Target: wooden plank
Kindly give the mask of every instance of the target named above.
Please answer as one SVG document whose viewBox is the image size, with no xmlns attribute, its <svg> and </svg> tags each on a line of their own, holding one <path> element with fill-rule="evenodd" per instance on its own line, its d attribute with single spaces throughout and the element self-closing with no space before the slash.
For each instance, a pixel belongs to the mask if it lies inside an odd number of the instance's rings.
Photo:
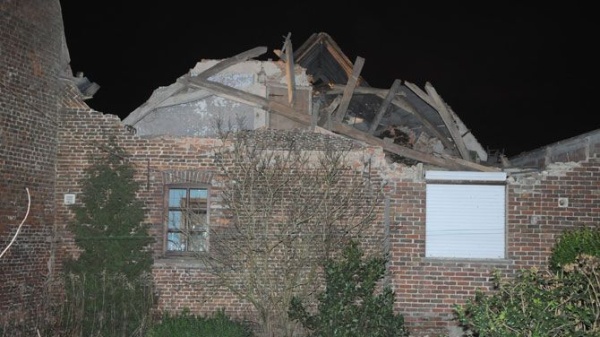
<svg viewBox="0 0 600 337">
<path fill-rule="evenodd" d="M 503 170 L 501 168 L 485 166 L 479 164 L 468 160 L 465 160 L 451 156 L 447 154 L 439 154 L 442 158 L 451 160 L 456 163 L 466 168 L 467 168 L 479 171 L 490 172 L 498 172 Z"/>
<path fill-rule="evenodd" d="M 439 113 L 439 110 L 437 110 L 436 103 L 430 96 L 419 88 L 419 87 L 412 83 L 408 82 L 405 81 L 404 84 L 410 89 L 419 97 L 433 108 Z M 456 142 L 453 137 L 454 142 L 454 146 L 458 147 L 459 146 Z M 460 143 L 462 143 L 464 148 L 464 142 L 462 142 L 462 136 L 460 137 L 461 141 Z M 467 158 L 469 158 L 468 154 L 467 153 Z M 461 152 L 461 158 L 463 155 Z M 445 120 L 444 123 L 446 124 Z M 452 132 L 451 135 L 452 137 Z M 447 146 L 450 147 L 452 146 Z M 460 152 L 460 148 L 459 151 Z"/>
<path fill-rule="evenodd" d="M 405 81 L 404 80 L 404 85 L 407 87 L 420 98 L 433 108 L 435 109 L 435 104 L 431 98 L 423 91 L 417 86 L 415 84 Z M 445 135 L 443 135 L 435 128 L 436 132 L 440 135 L 438 137 L 447 148 L 452 148 L 457 145 L 453 143 L 451 143 Z"/>
<path fill-rule="evenodd" d="M 294 62 L 292 44 L 290 37 L 292 36 L 289 32 L 284 43 L 283 52 L 285 52 L 286 74 L 287 83 L 288 91 L 288 104 L 293 105 L 295 101 L 295 81 Z"/>
<path fill-rule="evenodd" d="M 360 87 L 355 87 L 353 93 L 356 94 L 369 94 L 378 95 L 384 97 L 389 93 L 389 89 L 385 89 L 370 87 L 364 87 L 358 86 Z M 332 84 L 330 89 L 325 92 L 326 95 L 336 95 L 343 94 L 346 86 L 338 84 Z M 404 96 L 406 95 L 403 91 L 399 91 L 395 96 Z"/>
<path fill-rule="evenodd" d="M 129 125 L 134 125 L 146 116 L 150 112 L 157 108 L 162 103 L 177 93 L 186 88 L 186 84 L 179 80 L 177 82 L 172 84 L 155 95 L 152 95 L 150 99 L 127 116 L 123 121 Z M 233 65 L 261 55 L 267 52 L 267 47 L 257 47 L 241 53 L 232 57 L 219 62 L 213 66 L 207 69 L 195 77 L 206 79 Z M 183 78 L 190 79 L 189 75 Z"/>
<path fill-rule="evenodd" d="M 335 121 L 341 122 L 346 115 L 349 104 L 352 97 L 353 91 L 357 83 L 365 61 L 363 57 L 358 56 L 356 60 L 353 69 L 352 73 L 346 85 L 342 99 L 335 116 Z"/>
<path fill-rule="evenodd" d="M 412 159 L 422 162 L 442 167 L 453 169 L 464 169 L 490 172 L 495 171 L 500 171 L 500 168 L 489 167 L 448 156 L 439 157 L 412 149 L 390 142 L 386 142 L 381 139 L 356 129 L 346 124 L 334 122 L 333 131 L 337 132 L 355 139 L 364 141 L 369 144 L 382 147 L 384 150 Z"/>
<path fill-rule="evenodd" d="M 317 125 L 318 127 L 318 122 L 320 107 L 322 101 L 321 99 L 317 99 L 313 104 L 312 112 L 311 117 L 311 130 L 314 130 Z"/>
<path fill-rule="evenodd" d="M 440 115 L 450 133 L 452 138 L 456 145 L 462 158 L 466 160 L 470 159 L 469 153 L 465 145 L 461 135 L 456 124 L 454 120 L 446 108 L 445 104 L 433 86 L 428 82 L 426 82 L 425 89 L 436 105 L 434 106 Z"/>
<path fill-rule="evenodd" d="M 381 139 L 343 123 L 332 121 L 332 129 L 330 130 L 351 138 L 363 141 L 368 144 L 381 147 L 386 151 L 397 154 L 401 156 L 441 167 L 452 169 L 462 169 L 482 171 L 498 171 L 501 169 L 464 161 L 450 156 L 443 158 L 408 148 L 397 144 L 386 142 Z M 278 102 L 270 101 L 268 105 L 268 110 L 290 119 L 291 120 L 309 126 L 311 122 L 311 116 L 307 114 L 300 114 L 290 107 Z"/>
<path fill-rule="evenodd" d="M 449 140 L 447 136 L 443 135 L 419 110 L 410 103 L 406 97 L 406 93 L 400 91 L 392 101 L 393 104 L 407 112 L 413 114 L 424 126 L 427 130 L 427 133 L 437 138 L 448 148 L 452 148 L 455 146 L 453 142 Z M 383 99 L 385 98 L 389 90 L 369 87 L 356 87 L 353 94 L 374 94 Z M 328 95 L 342 93 L 345 86 L 339 85 L 334 85 L 333 89 L 329 90 L 324 94 Z"/>
<path fill-rule="evenodd" d="M 223 60 L 209 68 L 205 70 L 196 76 L 203 79 L 207 79 L 212 76 L 236 64 L 240 63 L 249 59 L 257 57 L 267 52 L 267 47 L 262 46 L 260 47 L 256 47 L 247 51 L 241 53 L 229 58 Z"/>
<path fill-rule="evenodd" d="M 159 108 L 166 107 L 176 105 L 188 103 L 195 101 L 200 100 L 212 95 L 213 94 L 205 90 L 195 90 L 195 91 L 184 93 L 176 94 L 168 98 L 160 103 L 155 107 Z"/>
<path fill-rule="evenodd" d="M 435 126 L 414 106 L 404 97 L 399 97 L 392 102 L 406 111 L 412 113 L 424 126 L 427 130 L 429 134 L 435 137 L 440 140 L 445 147 L 450 148 L 454 148 L 454 143 L 449 140 L 448 137 L 441 133 L 436 126 Z"/>
<path fill-rule="evenodd" d="M 189 76 L 189 82 L 190 86 L 205 89 L 222 97 L 253 106 L 263 108 L 268 107 L 268 101 L 266 98 L 256 95 L 218 83 L 210 81 L 194 76 Z"/>
<path fill-rule="evenodd" d="M 341 101 L 341 96 L 337 96 L 325 109 L 326 112 L 330 114 L 332 114 L 339 105 Z"/>
<path fill-rule="evenodd" d="M 470 142 L 470 148 L 469 146 L 470 151 L 475 151 L 480 159 L 487 160 L 488 154 L 481 145 L 474 135 L 460 119 L 457 114 L 453 111 L 451 107 L 446 104 L 446 108 L 456 122 L 458 130 L 466 146 Z"/>
<path fill-rule="evenodd" d="M 373 134 L 378 126 L 384 114 L 394 98 L 400 86 L 401 82 L 399 79 L 395 79 L 384 100 L 380 106 L 368 130 L 369 134 Z"/>
<path fill-rule="evenodd" d="M 324 108 L 325 115 L 324 117 L 325 121 L 324 125 L 327 130 L 331 130 L 332 115 L 335 110 L 339 105 L 341 100 L 341 96 L 339 94 L 328 106 Z"/>
<path fill-rule="evenodd" d="M 369 144 L 381 147 L 388 151 L 408 158 L 438 166 L 453 169 L 467 169 L 483 171 L 494 171 L 499 169 L 485 166 L 474 163 L 470 163 L 466 165 L 464 160 L 457 160 L 453 157 L 443 158 L 415 150 L 392 143 L 386 143 L 381 139 L 337 121 L 332 121 L 332 131 L 336 132 L 355 139 L 364 141 Z M 195 77 L 189 77 L 190 85 L 201 87 L 223 97 L 256 106 L 280 115 L 289 119 L 307 126 L 311 125 L 312 116 L 308 114 L 303 114 L 286 105 L 279 102 L 268 100 L 262 97 L 220 84 Z"/>
<path fill-rule="evenodd" d="M 435 109 L 435 104 L 433 100 L 422 90 L 419 87 L 412 83 L 407 81 L 404 81 L 404 85 L 407 87 L 420 98 L 428 104 L 433 108 Z"/>
<path fill-rule="evenodd" d="M 178 81 L 166 87 L 155 90 L 153 94 L 146 102 L 137 108 L 126 117 L 123 121 L 126 125 L 130 125 L 133 126 L 145 117 L 149 113 L 155 109 L 158 105 L 173 95 L 177 93 L 186 88 L 185 81 L 178 80 Z"/>
</svg>

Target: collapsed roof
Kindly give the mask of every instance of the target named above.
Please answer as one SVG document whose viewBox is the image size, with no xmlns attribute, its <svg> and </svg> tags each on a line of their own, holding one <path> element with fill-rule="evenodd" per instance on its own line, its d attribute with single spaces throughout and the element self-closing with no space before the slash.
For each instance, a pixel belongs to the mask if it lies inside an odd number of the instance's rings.
<svg viewBox="0 0 600 337">
<path fill-rule="evenodd" d="M 382 147 L 391 160 L 408 164 L 422 163 L 455 170 L 498 171 L 497 167 L 488 163 L 488 155 L 459 117 L 443 100 L 430 83 L 426 83 L 424 91 L 411 82 L 395 80 L 389 89 L 372 88 L 360 74 L 365 60 L 358 56 L 353 64 L 328 34 L 322 32 L 314 34 L 296 50 L 292 50 L 290 35 L 286 37 L 281 50 L 273 50 L 280 60 L 257 61 L 253 60 L 267 52 L 267 47 L 257 47 L 224 60 L 203 60 L 173 84 L 156 89 L 149 99 L 122 121 L 132 127 L 142 136 L 173 135 L 212 136 L 208 124 L 211 118 L 236 115 L 244 117 L 244 129 L 255 129 L 263 127 L 274 128 L 321 127 L 341 135 Z"/>
</svg>

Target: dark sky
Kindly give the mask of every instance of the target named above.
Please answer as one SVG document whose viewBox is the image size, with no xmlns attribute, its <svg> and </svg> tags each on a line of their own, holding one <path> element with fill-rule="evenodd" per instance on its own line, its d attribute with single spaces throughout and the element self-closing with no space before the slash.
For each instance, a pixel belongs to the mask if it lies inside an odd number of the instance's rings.
<svg viewBox="0 0 600 337">
<path fill-rule="evenodd" d="M 469 128 L 484 148 L 501 151 L 510 156 L 600 128 L 599 105 L 595 104 L 597 89 L 599 27 L 597 14 L 589 1 L 585 6 L 575 1 L 533 5 L 520 2 L 486 2 L 469 3 L 420 1 L 407 2 L 357 1 L 249 1 L 239 4 L 228 1 L 179 1 L 135 2 L 61 0 L 72 71 L 81 73 L 102 87 L 87 103 L 95 110 L 124 117 L 146 101 L 155 88 L 171 84 L 202 59 L 223 59 L 259 46 L 267 46 L 269 51 L 259 59 L 276 58 L 272 49 L 281 49 L 286 35 L 291 33 L 293 47 L 298 48 L 312 33 L 327 32 L 352 62 L 359 56 L 366 59 L 361 74 L 372 87 L 389 88 L 395 79 L 407 80 L 423 88 L 428 81 Z"/>
</svg>

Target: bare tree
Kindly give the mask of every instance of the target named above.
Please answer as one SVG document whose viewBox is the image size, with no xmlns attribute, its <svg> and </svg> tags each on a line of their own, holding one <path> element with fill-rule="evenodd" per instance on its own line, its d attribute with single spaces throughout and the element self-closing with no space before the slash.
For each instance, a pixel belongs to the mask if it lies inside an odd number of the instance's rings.
<svg viewBox="0 0 600 337">
<path fill-rule="evenodd" d="M 241 299 L 250 303 L 256 311 L 261 330 L 267 336 L 292 336 L 297 325 L 288 319 L 287 312 L 293 295 L 308 299 L 321 285 L 321 263 L 341 249 L 343 242 L 361 235 L 373 222 L 381 194 L 380 186 L 371 182 L 368 167 L 353 167 L 348 160 L 354 145 L 337 137 L 298 132 L 296 137 L 290 137 L 291 133 L 271 131 L 238 131 L 223 134 L 223 147 L 215 153 L 222 176 L 221 198 L 223 223 L 211 225 L 207 251 L 199 256 L 212 274 L 218 278 L 221 286 L 226 287 Z M 303 137 L 311 140 L 302 142 Z"/>
</svg>

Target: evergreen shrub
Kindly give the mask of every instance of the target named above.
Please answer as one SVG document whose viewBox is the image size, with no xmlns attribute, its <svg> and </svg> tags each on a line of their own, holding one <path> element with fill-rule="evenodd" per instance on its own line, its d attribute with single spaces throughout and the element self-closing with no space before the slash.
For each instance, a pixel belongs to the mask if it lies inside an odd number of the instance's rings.
<svg viewBox="0 0 600 337">
<path fill-rule="evenodd" d="M 550 269 L 555 272 L 559 271 L 561 267 L 574 262 L 580 254 L 585 254 L 593 256 L 600 257 L 600 228 L 581 228 L 577 229 L 564 231 L 562 235 L 557 240 L 553 247 L 549 262 Z"/>
<path fill-rule="evenodd" d="M 318 310 L 317 314 L 311 314 L 299 298 L 293 298 L 290 307 L 288 314 L 291 319 L 299 322 L 311 332 L 311 336 L 318 337 L 409 337 L 409 330 L 405 327 L 403 315 L 393 313 L 394 293 L 389 287 L 383 287 L 382 291 L 377 292 L 378 282 L 384 277 L 386 259 L 378 257 L 364 258 L 364 254 L 356 241 L 350 241 L 343 251 L 341 260 L 331 259 L 324 264 L 326 288 L 318 297 Z"/>
<path fill-rule="evenodd" d="M 146 226 L 143 222 L 145 216 L 143 203 L 135 197 L 140 185 L 135 181 L 135 170 L 132 164 L 127 161 L 129 155 L 111 139 L 104 155 L 91 159 L 92 163 L 81 182 L 82 186 L 81 203 L 73 205 L 72 209 L 75 214 L 74 221 L 68 225 L 81 252 L 76 258 L 69 257 L 64 264 L 66 303 L 63 309 L 63 326 L 71 335 L 125 337 L 143 335 L 144 326 L 147 325 L 154 299 L 151 275 L 152 253 L 147 247 L 153 240 L 149 235 Z"/>
</svg>

